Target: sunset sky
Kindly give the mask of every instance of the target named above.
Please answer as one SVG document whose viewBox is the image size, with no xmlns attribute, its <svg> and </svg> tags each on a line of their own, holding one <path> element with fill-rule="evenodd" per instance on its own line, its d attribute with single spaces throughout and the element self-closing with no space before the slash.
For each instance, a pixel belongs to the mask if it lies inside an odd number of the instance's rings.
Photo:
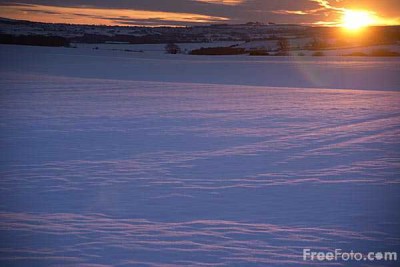
<svg viewBox="0 0 400 267">
<path fill-rule="evenodd" d="M 400 25 L 400 0 L 394 0 L 266 0 L 70 0 L 66 1 L 58 0 L 22 0 L 18 1 L 0 0 L 0 17 L 27 20 L 46 22 L 84 24 L 127 25 L 135 25 L 158 26 L 163 25 L 174 26 L 193 25 L 217 23 L 241 23 L 251 21 L 283 23 L 293 23 L 317 25 L 340 25 L 344 13 L 349 10 L 360 10 L 368 13 L 373 20 L 372 24 L 387 25 Z"/>
</svg>

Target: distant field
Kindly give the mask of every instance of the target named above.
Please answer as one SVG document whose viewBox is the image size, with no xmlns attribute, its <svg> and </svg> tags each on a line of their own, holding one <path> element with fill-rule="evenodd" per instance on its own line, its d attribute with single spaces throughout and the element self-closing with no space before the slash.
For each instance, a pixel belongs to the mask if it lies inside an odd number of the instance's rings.
<svg viewBox="0 0 400 267">
<path fill-rule="evenodd" d="M 104 49 L 92 50 L 93 46 L 86 46 L 79 48 L 50 48 L 1 45 L 0 54 L 2 61 L 8 63 L 0 65 L 0 71 L 9 72 L 54 75 L 58 76 L 109 79 L 198 83 L 245 85 L 286 87 L 347 89 L 376 90 L 399 90 L 400 78 L 398 74 L 400 69 L 400 58 L 358 57 L 252 57 L 246 55 L 234 56 L 209 56 L 167 55 L 159 50 L 146 48 L 154 46 L 131 46 L 137 49 L 144 49 L 144 53 L 118 51 Z M 121 45 L 106 45 L 106 47 L 113 49 Z M 156 45 L 159 49 L 164 46 Z"/>
</svg>

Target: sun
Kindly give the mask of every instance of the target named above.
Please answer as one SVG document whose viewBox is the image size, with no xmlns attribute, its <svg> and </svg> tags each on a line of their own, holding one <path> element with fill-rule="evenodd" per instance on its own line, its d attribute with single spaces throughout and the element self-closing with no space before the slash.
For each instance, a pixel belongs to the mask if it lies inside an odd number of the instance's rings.
<svg viewBox="0 0 400 267">
<path fill-rule="evenodd" d="M 343 16 L 342 21 L 342 25 L 345 29 L 353 31 L 359 30 L 365 27 L 367 27 L 373 24 L 374 24 L 375 20 L 373 13 L 368 11 L 367 11 L 345 10 Z"/>
</svg>

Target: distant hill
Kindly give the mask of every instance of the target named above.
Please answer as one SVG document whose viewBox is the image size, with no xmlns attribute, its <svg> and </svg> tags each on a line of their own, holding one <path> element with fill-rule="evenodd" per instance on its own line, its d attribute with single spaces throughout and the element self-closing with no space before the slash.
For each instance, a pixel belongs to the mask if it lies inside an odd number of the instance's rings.
<svg viewBox="0 0 400 267">
<path fill-rule="evenodd" d="M 360 45 L 369 44 L 386 44 L 400 41 L 400 26 L 372 27 L 364 36 L 364 40 L 349 40 L 349 36 L 338 36 L 339 29 L 331 27 L 312 27 L 300 25 L 251 22 L 243 24 L 220 24 L 186 27 L 161 27 L 129 26 L 86 25 L 66 24 L 57 24 L 25 21 L 0 18 L 0 33 L 10 40 L 9 35 L 16 37 L 21 36 L 35 36 L 36 40 L 44 40 L 48 43 L 76 43 L 118 43 L 141 44 L 188 43 L 204 43 L 226 41 L 245 42 L 250 44 L 242 46 L 247 49 L 254 48 L 267 49 L 270 45 L 267 41 L 275 41 L 283 38 L 290 39 L 292 48 L 311 48 L 342 47 L 356 44 Z M 46 37 L 59 37 L 64 39 L 50 39 Z M 12 40 L 19 40 L 17 37 Z"/>
<path fill-rule="evenodd" d="M 95 43 L 115 42 L 136 43 L 165 43 L 174 42 L 179 43 L 202 42 L 229 41 L 247 41 L 262 40 L 274 38 L 278 35 L 304 35 L 309 28 L 305 26 L 284 24 L 280 25 L 276 24 L 265 24 L 253 22 L 233 25 L 227 24 L 219 24 L 204 26 L 182 27 L 154 27 L 120 26 L 90 25 L 62 24 L 56 24 L 25 21 L 0 18 L 0 33 L 4 34 L 19 35 L 34 35 L 57 36 L 66 38 L 72 42 Z"/>
</svg>

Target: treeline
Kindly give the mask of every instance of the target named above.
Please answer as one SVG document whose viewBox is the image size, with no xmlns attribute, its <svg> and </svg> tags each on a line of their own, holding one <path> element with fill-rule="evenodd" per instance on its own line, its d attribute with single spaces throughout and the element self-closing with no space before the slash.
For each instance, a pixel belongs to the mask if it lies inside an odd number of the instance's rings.
<svg viewBox="0 0 400 267">
<path fill-rule="evenodd" d="M 360 45 L 369 45 L 392 44 L 400 41 L 400 26 L 376 26 L 363 29 L 361 34 L 355 34 L 351 32 L 345 32 L 342 28 L 338 27 L 316 27 L 308 29 L 307 32 L 306 37 L 310 37 L 314 39 L 313 43 L 311 45 L 310 49 L 324 49 L 329 45 L 322 40 L 335 39 L 337 43 L 337 46 L 346 46 L 347 44 L 356 42 Z"/>
<path fill-rule="evenodd" d="M 360 52 L 354 52 L 344 55 L 347 56 L 356 56 L 367 57 L 365 56 L 374 57 L 399 57 L 400 55 L 400 53 L 386 49 L 375 49 L 368 53 Z"/>
<path fill-rule="evenodd" d="M 206 48 L 202 48 L 193 50 L 189 53 L 192 55 L 235 55 L 246 54 L 246 50 L 244 48 L 226 47 L 210 47 Z"/>
<path fill-rule="evenodd" d="M 3 44 L 29 45 L 34 46 L 40 46 L 63 47 L 68 47 L 71 45 L 70 44 L 69 40 L 63 37 L 55 36 L 33 35 L 20 35 L 18 36 L 6 34 L 0 34 L 0 43 Z"/>
</svg>

